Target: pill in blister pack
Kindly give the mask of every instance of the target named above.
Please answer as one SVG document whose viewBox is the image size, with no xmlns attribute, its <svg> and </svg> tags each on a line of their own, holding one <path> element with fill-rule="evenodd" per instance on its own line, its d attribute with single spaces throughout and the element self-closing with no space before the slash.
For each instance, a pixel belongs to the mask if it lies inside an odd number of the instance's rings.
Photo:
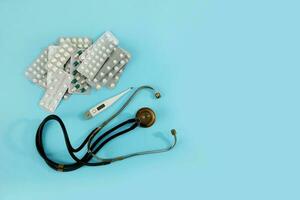
<svg viewBox="0 0 300 200">
<path fill-rule="evenodd" d="M 92 39 L 91 39 L 87 37 L 61 37 L 60 39 L 59 37 L 58 43 L 61 44 L 65 42 L 70 43 L 71 43 L 77 47 L 78 48 L 83 48 L 85 49 L 92 45 Z"/>
<path fill-rule="evenodd" d="M 45 67 L 48 60 L 48 51 L 47 49 L 43 51 L 43 52 L 32 64 L 26 71 L 25 74 L 32 82 L 41 86 L 45 88 L 46 86 L 46 79 L 47 71 Z"/>
<path fill-rule="evenodd" d="M 124 50 L 120 48 L 115 48 L 115 49 L 109 58 L 97 74 L 93 80 L 90 84 L 98 89 L 107 84 L 107 82 L 109 82 L 111 78 L 128 63 L 130 56 L 130 54 Z"/>
<path fill-rule="evenodd" d="M 124 71 L 125 67 L 125 66 L 115 74 L 106 84 L 107 87 L 112 89 L 113 88 L 116 86 L 119 81 L 120 77 Z"/>
<path fill-rule="evenodd" d="M 48 79 L 47 88 L 46 92 L 45 93 L 40 102 L 40 106 L 47 110 L 47 111 L 54 112 L 61 100 L 65 94 L 70 85 L 71 80 L 71 76 L 67 73 L 61 69 L 57 69 L 59 70 L 49 72 L 51 78 Z"/>
<path fill-rule="evenodd" d="M 118 44 L 118 40 L 116 38 L 113 34 L 109 32 L 105 32 L 88 50 L 87 48 L 87 53 L 83 54 L 84 58 L 83 62 L 80 65 L 77 70 L 77 71 L 83 75 L 88 79 L 93 80 L 93 79 L 102 66 L 108 58 L 112 52 Z"/>
<path fill-rule="evenodd" d="M 54 54 L 48 62 L 46 68 L 49 70 L 47 71 L 54 69 L 52 68 L 56 68 L 63 69 L 64 67 L 64 66 L 67 62 L 71 56 L 77 49 L 73 44 L 65 42 L 65 43 L 60 44 L 56 50 L 56 51 Z"/>
<path fill-rule="evenodd" d="M 130 54 L 124 50 L 117 47 L 118 41 L 116 37 L 110 32 L 106 32 L 98 38 L 93 45 L 92 40 L 86 37 L 60 37 L 57 41 L 57 43 L 49 46 L 25 72 L 26 76 L 33 82 L 45 88 L 46 89 L 45 93 L 40 102 L 41 107 L 50 112 L 54 112 L 62 99 L 67 99 L 73 94 L 88 94 L 91 90 L 92 87 L 99 89 L 103 86 L 110 88 L 115 87 L 118 82 L 119 78 L 130 58 Z"/>
</svg>

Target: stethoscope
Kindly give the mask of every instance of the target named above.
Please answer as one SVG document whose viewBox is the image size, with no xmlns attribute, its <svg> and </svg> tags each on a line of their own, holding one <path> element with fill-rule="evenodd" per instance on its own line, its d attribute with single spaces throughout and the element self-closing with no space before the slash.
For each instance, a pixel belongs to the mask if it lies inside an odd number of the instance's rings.
<svg viewBox="0 0 300 200">
<path fill-rule="evenodd" d="M 79 147 L 75 148 L 71 145 L 67 131 L 63 122 L 61 118 L 56 115 L 49 115 L 42 121 L 37 130 L 36 137 L 36 146 L 38 151 L 41 156 L 50 167 L 58 171 L 66 172 L 75 170 L 83 166 L 97 166 L 104 165 L 136 156 L 143 155 L 166 152 L 172 149 L 176 144 L 177 140 L 176 133 L 175 129 L 170 130 L 174 140 L 168 147 L 159 149 L 143 151 L 110 158 L 100 158 L 97 154 L 104 146 L 112 140 L 138 127 L 146 128 L 150 127 L 155 123 L 156 117 L 155 113 L 152 109 L 145 107 L 138 110 L 134 118 L 129 119 L 117 125 L 104 133 L 97 138 L 96 137 L 100 131 L 124 110 L 132 100 L 140 91 L 144 90 L 148 90 L 152 91 L 157 99 L 161 97 L 160 93 L 155 91 L 154 87 L 148 86 L 141 86 L 136 89 L 122 106 L 120 109 L 111 116 L 92 131 L 90 133 L 85 139 Z M 59 163 L 49 158 L 46 153 L 43 144 L 43 137 L 42 137 L 45 124 L 51 120 L 55 120 L 60 124 L 67 148 L 68 152 L 74 161 L 74 163 L 66 164 Z M 87 146 L 87 151 L 83 157 L 79 158 L 74 154 L 83 149 L 84 146 Z M 90 162 L 92 158 L 96 158 L 97 162 Z M 120 131 L 120 129 L 125 126 L 129 127 Z"/>
</svg>

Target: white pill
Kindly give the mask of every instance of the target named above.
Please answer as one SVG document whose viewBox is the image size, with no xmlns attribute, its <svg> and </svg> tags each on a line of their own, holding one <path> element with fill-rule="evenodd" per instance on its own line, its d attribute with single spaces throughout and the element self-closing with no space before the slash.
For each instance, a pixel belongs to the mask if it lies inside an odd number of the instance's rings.
<svg viewBox="0 0 300 200">
<path fill-rule="evenodd" d="M 58 61 L 57 64 L 57 66 L 61 67 L 62 65 L 62 63 Z"/>
</svg>

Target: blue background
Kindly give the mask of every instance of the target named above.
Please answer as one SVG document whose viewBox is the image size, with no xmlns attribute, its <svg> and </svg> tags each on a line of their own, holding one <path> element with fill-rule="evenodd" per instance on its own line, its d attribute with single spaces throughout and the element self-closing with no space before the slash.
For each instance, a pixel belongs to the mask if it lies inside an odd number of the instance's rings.
<svg viewBox="0 0 300 200">
<path fill-rule="evenodd" d="M 119 1 L 87 0 L 83 1 L 57 0 L 45 1 L 30 1 L 0 0 L 0 58 L 1 62 L 0 123 L 0 200 L 23 199 L 45 199 L 175 199 L 300 199 L 299 122 L 299 71 L 300 36 L 299 21 L 299 1 L 294 0 L 253 0 L 249 1 L 229 0 L 184 0 L 147 1 L 135 0 Z M 120 40 L 120 45 L 133 55 L 116 89 L 95 91 L 89 96 L 73 96 L 59 106 L 56 113 L 64 119 L 72 141 L 75 146 L 81 142 L 91 129 L 101 122 L 120 106 L 121 101 L 95 119 L 87 121 L 82 118 L 83 112 L 96 103 L 130 86 L 150 84 L 158 88 L 164 97 L 157 102 L 146 92 L 139 96 L 121 116 L 112 125 L 134 115 L 137 109 L 143 106 L 150 106 L 156 111 L 158 122 L 149 129 L 139 129 L 110 143 L 100 155 L 110 156 L 167 145 L 166 140 L 172 141 L 167 132 L 172 128 L 177 128 L 179 141 L 175 149 L 167 153 L 135 158 L 101 167 L 84 167 L 71 173 L 59 173 L 49 168 L 37 153 L 34 142 L 35 132 L 40 122 L 47 114 L 37 106 L 44 90 L 28 82 L 23 72 L 42 50 L 61 36 L 89 36 L 95 39 L 107 30 L 111 30 Z M 49 155 L 63 161 L 69 160 L 60 130 L 55 124 L 51 123 L 45 137 L 47 141 L 46 147 Z"/>
</svg>

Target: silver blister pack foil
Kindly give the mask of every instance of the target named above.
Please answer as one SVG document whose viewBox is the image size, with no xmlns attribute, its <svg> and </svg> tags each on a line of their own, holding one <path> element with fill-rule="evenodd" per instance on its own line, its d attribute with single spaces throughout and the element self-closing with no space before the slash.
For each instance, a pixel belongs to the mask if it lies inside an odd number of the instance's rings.
<svg viewBox="0 0 300 200">
<path fill-rule="evenodd" d="M 130 56 L 131 57 L 129 53 L 123 49 L 119 48 L 115 48 L 113 52 L 94 78 L 94 79 L 89 83 L 97 89 L 99 89 L 107 84 L 129 61 Z"/>
<path fill-rule="evenodd" d="M 96 75 L 110 55 L 115 48 L 118 44 L 118 41 L 114 35 L 110 32 L 105 32 L 93 45 L 86 50 L 86 51 L 81 57 L 83 61 L 78 68 L 77 71 L 86 77 L 87 79 L 92 80 Z"/>
</svg>

